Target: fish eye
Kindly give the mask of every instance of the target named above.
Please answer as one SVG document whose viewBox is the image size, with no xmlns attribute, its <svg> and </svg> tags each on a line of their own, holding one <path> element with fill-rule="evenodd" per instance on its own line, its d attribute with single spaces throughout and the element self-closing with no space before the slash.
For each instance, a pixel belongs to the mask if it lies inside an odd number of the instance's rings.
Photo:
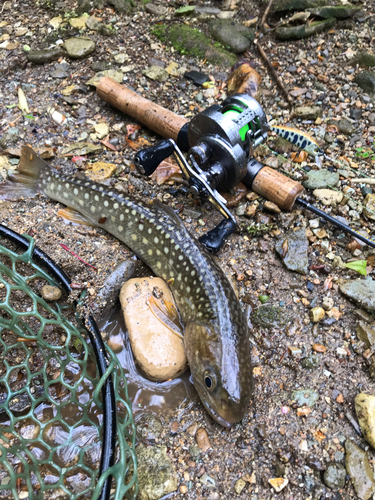
<svg viewBox="0 0 375 500">
<path fill-rule="evenodd" d="M 210 371 L 206 371 L 204 374 L 204 383 L 206 388 L 210 391 L 214 390 L 216 386 L 216 377 L 214 373 Z"/>
</svg>

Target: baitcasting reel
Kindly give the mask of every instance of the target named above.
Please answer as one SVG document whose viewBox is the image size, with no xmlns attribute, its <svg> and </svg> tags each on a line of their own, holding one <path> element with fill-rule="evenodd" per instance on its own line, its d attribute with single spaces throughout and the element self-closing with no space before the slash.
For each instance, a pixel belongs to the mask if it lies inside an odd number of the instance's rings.
<svg viewBox="0 0 375 500">
<path fill-rule="evenodd" d="M 183 149 L 188 149 L 188 162 L 177 145 L 172 139 L 163 140 L 154 146 L 140 151 L 135 155 L 134 162 L 139 172 L 146 175 L 151 175 L 163 160 L 174 154 L 179 165 L 184 175 L 189 181 L 190 190 L 194 195 L 209 200 L 226 218 L 215 228 L 200 239 L 203 244 L 212 251 L 216 251 L 224 244 L 224 239 L 234 232 L 236 228 L 236 222 L 232 214 L 227 208 L 225 199 L 219 194 L 218 189 L 227 190 L 242 182 L 250 187 L 256 175 L 263 166 L 251 157 L 254 148 L 264 142 L 267 138 L 268 127 L 265 113 L 259 103 L 253 98 L 244 94 L 237 94 L 228 98 L 220 105 L 214 104 L 196 116 L 180 130 L 177 141 Z"/>
</svg>

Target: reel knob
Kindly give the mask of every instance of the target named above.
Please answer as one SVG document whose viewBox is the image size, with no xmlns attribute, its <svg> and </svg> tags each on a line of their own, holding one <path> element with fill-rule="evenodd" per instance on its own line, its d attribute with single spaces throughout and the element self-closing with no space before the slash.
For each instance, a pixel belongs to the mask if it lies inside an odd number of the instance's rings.
<svg viewBox="0 0 375 500">
<path fill-rule="evenodd" d="M 159 142 L 154 146 L 141 150 L 137 152 L 134 158 L 134 163 L 139 173 L 143 175 L 150 176 L 154 172 L 161 162 L 170 156 L 174 153 L 174 147 L 170 140 L 166 139 Z"/>
</svg>

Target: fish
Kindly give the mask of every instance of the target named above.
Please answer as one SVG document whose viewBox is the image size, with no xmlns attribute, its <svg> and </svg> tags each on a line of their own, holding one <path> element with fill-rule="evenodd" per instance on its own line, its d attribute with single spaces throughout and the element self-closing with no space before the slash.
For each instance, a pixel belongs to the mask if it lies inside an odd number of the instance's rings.
<svg viewBox="0 0 375 500">
<path fill-rule="evenodd" d="M 211 255 L 189 233 L 179 218 L 171 208 L 154 200 L 147 202 L 85 178 L 64 176 L 50 166 L 28 146 L 22 146 L 18 173 L 11 173 L 7 181 L 0 185 L 0 198 L 9 200 L 17 196 L 29 197 L 40 193 L 77 211 L 92 225 L 101 227 L 125 244 L 161 278 L 168 281 L 184 326 L 183 342 L 194 385 L 207 412 L 223 427 L 228 428 L 245 417 L 252 396 L 253 384 L 248 326 L 239 302 L 231 285 L 222 270 Z"/>
<path fill-rule="evenodd" d="M 304 150 L 314 157 L 324 155 L 323 151 L 320 147 L 316 140 L 306 133 L 297 129 L 291 127 L 277 126 L 270 126 L 270 130 L 274 132 L 286 140 L 297 146 L 299 148 Z"/>
</svg>

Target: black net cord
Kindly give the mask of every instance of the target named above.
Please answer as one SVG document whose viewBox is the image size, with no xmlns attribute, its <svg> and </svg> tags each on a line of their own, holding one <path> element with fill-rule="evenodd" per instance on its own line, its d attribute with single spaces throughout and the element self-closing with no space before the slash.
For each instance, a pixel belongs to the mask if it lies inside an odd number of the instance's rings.
<svg viewBox="0 0 375 500">
<path fill-rule="evenodd" d="M 114 389 L 111 375 L 109 375 L 102 389 L 103 411 L 103 441 L 99 477 L 114 464 L 116 436 L 116 407 Z M 93 317 L 90 315 L 87 319 L 88 326 L 87 331 L 94 350 L 100 377 L 102 377 L 107 368 L 107 359 L 105 346 L 99 330 Z M 67 274 L 44 252 L 34 245 L 32 256 L 34 258 L 46 267 L 56 280 L 61 283 L 69 294 L 71 291 L 71 281 Z M 29 240 L 23 236 L 0 223 L 0 237 L 8 239 L 22 248 L 27 250 L 30 244 Z M 109 500 L 112 480 L 112 476 L 109 475 L 103 485 L 99 500 Z"/>
</svg>

